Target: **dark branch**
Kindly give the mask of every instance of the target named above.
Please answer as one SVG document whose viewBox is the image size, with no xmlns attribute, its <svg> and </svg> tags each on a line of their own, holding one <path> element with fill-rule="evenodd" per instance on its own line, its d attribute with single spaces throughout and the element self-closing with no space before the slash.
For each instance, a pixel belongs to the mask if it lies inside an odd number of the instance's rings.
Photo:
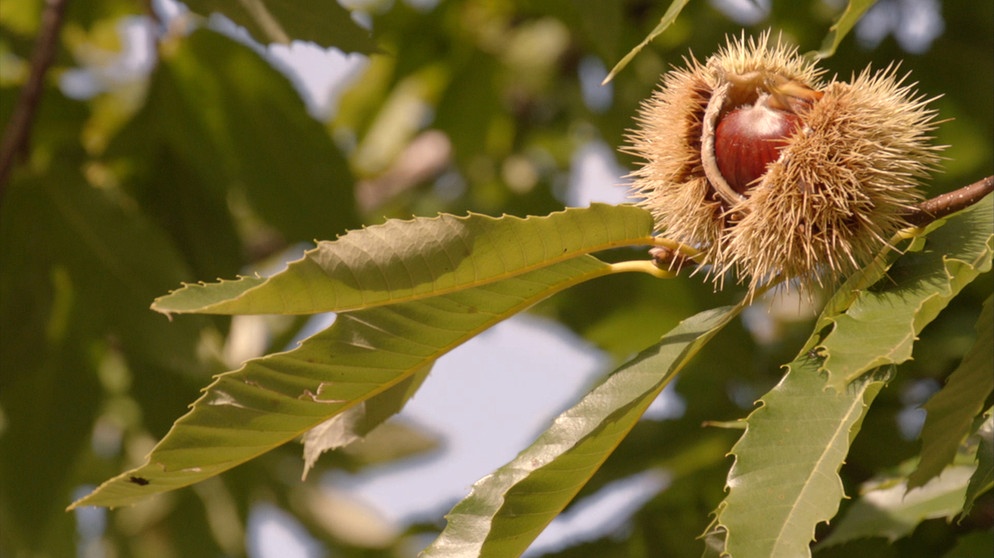
<svg viewBox="0 0 994 558">
<path fill-rule="evenodd" d="M 27 81 L 22 89 L 10 120 L 6 127 L 0 147 L 0 204 L 3 198 L 9 177 L 16 160 L 28 152 L 32 124 L 42 96 L 45 75 L 55 56 L 58 34 L 65 12 L 67 0 L 47 0 L 41 21 L 41 26 L 32 57 L 30 71 Z"/>
<path fill-rule="evenodd" d="M 994 176 L 989 176 L 972 184 L 927 200 L 919 204 L 916 209 L 905 218 L 908 224 L 919 227 L 973 205 L 994 190 Z"/>
</svg>

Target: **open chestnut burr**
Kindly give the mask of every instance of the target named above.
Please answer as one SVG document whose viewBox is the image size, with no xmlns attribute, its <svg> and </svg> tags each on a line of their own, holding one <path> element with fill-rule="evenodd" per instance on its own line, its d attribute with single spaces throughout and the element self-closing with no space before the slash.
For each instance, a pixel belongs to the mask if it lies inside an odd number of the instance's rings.
<svg viewBox="0 0 994 558">
<path fill-rule="evenodd" d="M 652 213 L 661 234 L 702 251 L 706 271 L 719 287 L 732 269 L 753 290 L 774 278 L 808 287 L 831 282 L 865 264 L 905 222 L 904 217 L 922 197 L 918 186 L 939 164 L 941 147 L 930 144 L 935 113 L 891 67 L 874 73 L 867 69 L 847 82 L 821 79 L 825 72 L 797 53 L 797 49 L 765 33 L 757 39 L 732 38 L 723 49 L 702 63 L 690 58 L 685 66 L 664 74 L 661 88 L 642 104 L 626 150 L 644 161 L 632 174 L 638 203 Z"/>
</svg>

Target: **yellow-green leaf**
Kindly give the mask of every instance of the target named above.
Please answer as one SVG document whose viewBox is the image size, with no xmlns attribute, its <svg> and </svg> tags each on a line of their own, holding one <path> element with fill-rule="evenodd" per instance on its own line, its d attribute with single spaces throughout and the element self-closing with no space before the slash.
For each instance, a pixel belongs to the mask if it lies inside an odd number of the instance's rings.
<svg viewBox="0 0 994 558">
<path fill-rule="evenodd" d="M 828 58 L 834 54 L 838 46 L 859 20 L 866 11 L 876 3 L 876 0 L 849 0 L 845 9 L 843 12 L 831 27 L 829 32 L 824 39 L 820 50 L 808 53 L 807 56 L 817 59 Z"/>
<path fill-rule="evenodd" d="M 896 364 L 908 358 L 916 334 L 969 282 L 990 268 L 994 225 L 989 218 L 993 199 L 989 196 L 973 208 L 950 217 L 944 225 L 931 228 L 926 236 L 916 239 L 903 255 L 885 254 L 848 281 L 831 300 L 816 325 L 814 333 L 792 364 L 782 382 L 760 400 L 761 406 L 748 417 L 746 431 L 731 452 L 737 458 L 728 478 L 729 494 L 719 508 L 708 539 L 736 558 L 780 556 L 791 557 L 807 556 L 817 523 L 832 519 L 844 494 L 838 473 L 867 408 Z"/>
<path fill-rule="evenodd" d="M 862 377 L 840 393 L 826 389 L 826 379 L 818 372 L 818 361 L 805 353 L 788 366 L 788 372 L 778 385 L 761 399 L 760 406 L 748 417 L 746 432 L 731 450 L 736 459 L 728 476 L 728 495 L 719 507 L 712 529 L 724 531 L 723 551 L 737 558 L 797 558 L 810 555 L 809 547 L 817 523 L 830 520 L 836 513 L 844 492 L 838 473 L 867 409 L 887 380 L 888 373 L 884 371 Z"/>
<path fill-rule="evenodd" d="M 818 350 L 825 358 L 822 370 L 828 372 L 830 386 L 838 390 L 859 376 L 877 367 L 904 362 L 911 357 L 913 344 L 921 330 L 937 316 L 964 286 L 991 268 L 994 251 L 994 222 L 990 218 L 994 205 L 994 196 L 989 195 L 974 206 L 949 218 L 944 225 L 928 233 L 923 242 L 916 242 L 890 267 L 885 276 L 874 284 L 862 285 L 849 282 L 840 290 L 843 298 L 849 298 L 853 301 L 841 312 L 828 311 L 819 319 L 819 323 L 832 323 L 831 331 L 818 344 Z"/>
<path fill-rule="evenodd" d="M 284 314 L 339 312 L 426 298 L 492 283 L 586 254 L 618 246 L 649 243 L 653 225 L 650 213 L 638 207 L 595 204 L 588 208 L 566 210 L 543 217 L 491 217 L 475 214 L 464 217 L 448 215 L 404 221 L 397 220 L 347 233 L 334 241 L 324 241 L 280 273 L 267 279 L 248 278 L 211 284 L 188 285 L 156 300 L 152 308 L 163 313 Z"/>
<path fill-rule="evenodd" d="M 240 369 L 218 376 L 186 415 L 180 418 L 149 455 L 145 464 L 111 479 L 73 505 L 123 506 L 149 496 L 196 483 L 243 463 L 297 437 L 325 421 L 406 382 L 445 353 L 494 324 L 571 285 L 612 272 L 612 267 L 590 256 L 573 259 L 505 281 L 445 295 L 338 315 L 332 326 L 304 341 L 297 349 L 248 361 Z"/>
<path fill-rule="evenodd" d="M 744 304 L 702 312 L 683 321 L 659 342 L 613 373 L 601 384 L 592 389 L 579 403 L 559 416 L 539 438 L 512 461 L 476 483 L 470 494 L 447 515 L 448 524 L 441 534 L 424 552 L 425 556 L 461 557 L 466 556 L 497 557 L 519 556 L 573 498 L 633 427 L 649 404 L 701 348 L 739 313 Z"/>
</svg>

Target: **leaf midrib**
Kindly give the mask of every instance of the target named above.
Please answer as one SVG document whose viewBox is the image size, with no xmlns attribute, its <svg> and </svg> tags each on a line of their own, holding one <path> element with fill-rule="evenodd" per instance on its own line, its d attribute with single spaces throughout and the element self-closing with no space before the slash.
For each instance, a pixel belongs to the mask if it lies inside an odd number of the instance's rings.
<svg viewBox="0 0 994 558">
<path fill-rule="evenodd" d="M 371 291 L 363 289 L 363 300 L 351 305 L 328 307 L 314 307 L 305 311 L 283 311 L 278 314 L 308 314 L 324 312 L 333 312 L 344 313 L 443 296 L 477 287 L 481 287 L 550 267 L 551 266 L 598 252 L 616 248 L 649 245 L 654 245 L 654 240 L 650 235 L 639 238 L 611 241 L 570 252 L 480 279 L 455 284 L 443 287 L 434 287 L 424 292 L 413 292 L 423 283 L 402 288 L 409 293 L 402 296 L 393 296 L 397 289 L 392 289 L 387 297 L 377 301 L 367 302 L 364 294 Z M 152 306 L 153 310 L 165 314 L 212 313 L 238 302 L 258 290 L 269 288 L 268 280 L 245 290 L 234 298 L 220 301 L 194 309 L 177 310 L 165 308 L 157 300 Z M 436 285 L 443 275 L 430 280 Z M 241 312 L 230 312 L 236 314 Z"/>
<path fill-rule="evenodd" d="M 862 392 L 866 384 L 859 389 L 860 393 L 855 395 L 842 420 L 838 422 L 839 426 L 831 437 L 830 442 L 824 445 L 824 449 L 821 455 L 816 461 L 805 481 L 803 488 L 790 506 L 790 512 L 777 533 L 776 542 L 773 547 L 773 556 L 777 556 L 779 551 L 779 544 L 785 540 L 783 536 L 799 508 L 798 503 L 804 501 L 807 494 L 812 488 L 813 484 L 812 480 L 821 469 L 821 465 L 827 461 L 827 457 L 842 433 L 847 436 L 851 426 L 851 417 L 860 411 L 863 404 Z M 823 392 L 822 396 L 840 396 L 830 392 Z"/>
</svg>

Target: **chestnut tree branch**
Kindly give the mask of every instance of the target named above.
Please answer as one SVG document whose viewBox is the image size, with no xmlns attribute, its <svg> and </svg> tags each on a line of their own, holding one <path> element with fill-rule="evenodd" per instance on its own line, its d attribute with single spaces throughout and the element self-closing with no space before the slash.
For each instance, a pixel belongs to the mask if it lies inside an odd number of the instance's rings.
<svg viewBox="0 0 994 558">
<path fill-rule="evenodd" d="M 30 139 L 31 128 L 42 97 L 45 75 L 55 56 L 58 33 L 63 21 L 68 0 L 47 0 L 42 16 L 40 28 L 31 61 L 29 76 L 21 91 L 12 115 L 5 129 L 0 146 L 0 204 L 1 204 L 12 169 L 17 159 L 27 152 Z"/>
<path fill-rule="evenodd" d="M 974 183 L 921 202 L 906 218 L 909 225 L 919 227 L 973 205 L 994 190 L 994 176 L 989 176 Z"/>
</svg>

